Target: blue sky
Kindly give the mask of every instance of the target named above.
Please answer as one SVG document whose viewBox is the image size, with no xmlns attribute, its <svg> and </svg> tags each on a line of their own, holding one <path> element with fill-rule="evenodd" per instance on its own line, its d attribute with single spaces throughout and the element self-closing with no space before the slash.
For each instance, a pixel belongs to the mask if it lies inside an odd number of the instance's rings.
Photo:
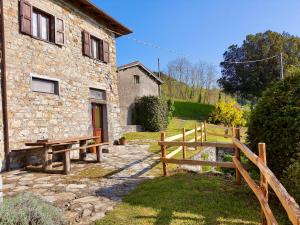
<svg viewBox="0 0 300 225">
<path fill-rule="evenodd" d="M 178 54 L 141 45 L 126 37 L 117 38 L 117 61 L 118 65 L 125 64 L 135 60 L 139 60 L 153 70 L 157 70 L 157 58 L 160 57 L 162 69 L 164 69 L 169 61 L 185 54 L 193 63 L 201 60 L 218 66 L 222 59 L 222 55 L 229 45 L 234 44 L 240 44 L 247 34 L 261 32 L 265 31 L 269 29 L 279 32 L 285 31 L 295 35 L 300 36 L 300 0 L 199 0 L 91 0 L 98 6 L 135 32 L 129 36 L 139 40 L 157 45 L 167 49 L 177 50 Z"/>
</svg>

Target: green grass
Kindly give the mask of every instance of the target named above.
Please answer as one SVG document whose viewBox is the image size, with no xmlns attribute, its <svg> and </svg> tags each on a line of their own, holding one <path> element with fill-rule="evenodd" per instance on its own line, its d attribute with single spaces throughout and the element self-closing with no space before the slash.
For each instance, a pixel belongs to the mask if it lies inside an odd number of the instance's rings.
<svg viewBox="0 0 300 225">
<path fill-rule="evenodd" d="M 182 173 L 175 164 L 168 164 L 169 177 L 162 177 L 162 164 L 158 162 L 147 174 L 157 177 L 152 180 L 145 181 L 127 196 L 123 200 L 114 211 L 110 212 L 106 217 L 95 224 L 100 225 L 166 225 L 192 225 L 197 224 L 214 225 L 216 224 L 221 225 L 260 224 L 260 210 L 259 203 L 255 196 L 247 185 L 237 186 L 231 178 L 227 178 L 223 175 L 201 174 Z M 165 131 L 167 137 L 181 133 L 183 127 L 189 130 L 194 128 L 196 123 L 199 124 L 205 120 L 213 108 L 213 106 L 204 105 L 180 101 L 176 101 L 175 104 L 176 109 L 174 117 Z M 150 144 L 150 152 L 157 153 L 158 158 L 160 155 L 160 146 L 156 143 L 160 138 L 160 132 L 136 132 L 125 134 L 126 138 L 130 141 L 140 144 Z M 285 214 L 278 204 L 278 201 L 270 200 L 272 201 L 279 224 L 287 225 Z M 207 124 L 208 131 L 213 133 L 224 134 L 225 127 Z M 208 135 L 208 141 L 227 142 L 231 142 L 230 138 Z M 186 157 L 188 158 L 202 150 L 199 148 L 198 150 L 186 151 Z M 182 151 L 173 157 L 176 158 L 182 158 Z M 187 140 L 194 138 L 194 134 L 187 136 Z M 167 148 L 168 153 L 178 147 Z M 241 135 L 245 139 L 245 129 L 243 129 Z"/>
<path fill-rule="evenodd" d="M 117 206 L 115 210 L 108 214 L 104 219 L 97 222 L 96 225 L 110 225 L 114 224 L 123 225 L 192 225 L 201 224 L 210 225 L 223 224 L 221 225 L 244 224 L 260 224 L 260 208 L 257 200 L 249 188 L 245 186 L 237 186 L 231 178 L 227 179 L 222 175 L 203 174 L 199 175 L 187 173 L 181 173 L 173 176 L 156 178 L 145 182 L 140 185 L 129 195 L 124 198 L 122 203 Z M 279 224 L 286 224 L 282 218 L 279 218 Z"/>
<path fill-rule="evenodd" d="M 184 119 L 201 120 L 205 120 L 207 119 L 209 114 L 213 111 L 214 107 L 215 106 L 204 104 L 203 104 L 192 102 L 176 100 L 174 102 L 175 109 L 174 113 L 174 117 L 182 118 Z"/>
</svg>

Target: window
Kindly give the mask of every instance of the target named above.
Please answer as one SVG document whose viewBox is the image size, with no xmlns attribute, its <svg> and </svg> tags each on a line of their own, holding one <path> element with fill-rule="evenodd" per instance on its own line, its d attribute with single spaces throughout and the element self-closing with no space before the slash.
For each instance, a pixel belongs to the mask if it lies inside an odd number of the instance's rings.
<svg viewBox="0 0 300 225">
<path fill-rule="evenodd" d="M 31 4 L 24 0 L 20 0 L 20 31 L 24 34 L 49 42 L 57 43 L 55 44 L 60 45 L 64 45 L 65 41 L 65 29 L 63 20 L 40 10 L 32 6 Z"/>
<path fill-rule="evenodd" d="M 59 86 L 58 81 L 46 79 L 42 78 L 32 77 L 32 91 L 35 92 L 47 93 L 59 95 Z"/>
<path fill-rule="evenodd" d="M 106 92 L 103 90 L 92 88 L 90 88 L 90 98 L 96 99 L 99 100 L 106 100 Z"/>
<path fill-rule="evenodd" d="M 134 75 L 134 84 L 139 84 L 140 82 L 140 77 L 138 75 Z"/>
<path fill-rule="evenodd" d="M 32 35 L 35 37 L 48 41 L 50 41 L 50 20 L 51 20 L 50 16 L 43 13 L 37 10 L 33 10 L 32 27 L 33 28 Z"/>
<path fill-rule="evenodd" d="M 91 37 L 91 57 L 95 59 L 101 60 L 100 53 L 100 49 L 101 43 L 100 45 L 100 40 L 94 37 Z"/>
<path fill-rule="evenodd" d="M 109 56 L 110 58 L 109 49 L 109 44 L 108 42 L 95 37 L 89 34 L 89 33 L 85 31 L 84 30 L 82 34 L 83 40 L 83 55 L 88 56 L 88 57 L 103 61 L 105 63 L 109 63 Z"/>
</svg>

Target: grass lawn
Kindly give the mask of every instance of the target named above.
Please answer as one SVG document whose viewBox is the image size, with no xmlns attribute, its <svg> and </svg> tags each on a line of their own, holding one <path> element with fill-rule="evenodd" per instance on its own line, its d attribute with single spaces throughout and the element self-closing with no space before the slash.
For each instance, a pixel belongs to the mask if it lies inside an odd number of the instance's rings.
<svg viewBox="0 0 300 225">
<path fill-rule="evenodd" d="M 95 224 L 100 225 L 180 225 L 192 225 L 196 224 L 215 225 L 235 225 L 250 224 L 248 225 L 260 224 L 260 210 L 259 203 L 255 196 L 247 185 L 237 186 L 232 178 L 227 178 L 223 175 L 203 174 L 195 174 L 179 171 L 177 165 L 173 164 L 168 164 L 168 171 L 171 176 L 167 177 L 162 177 L 162 165 L 159 163 L 147 173 L 155 177 L 154 179 L 146 181 L 138 186 L 132 193 L 125 197 L 115 210 L 111 212 L 101 220 Z M 187 130 L 194 129 L 196 122 L 198 125 L 206 119 L 213 108 L 212 106 L 180 101 L 175 101 L 176 110 L 175 115 L 165 132 L 167 137 L 173 136 L 182 132 L 182 128 L 186 128 Z M 149 144 L 151 152 L 156 153 L 159 158 L 160 148 L 157 143 L 160 138 L 160 132 L 135 132 L 124 135 L 128 140 L 140 144 Z M 273 203 L 279 224 L 288 225 L 283 209 L 279 209 L 278 202 L 271 199 Z M 207 124 L 208 131 L 213 133 L 224 134 L 225 127 Z M 231 142 L 231 138 L 226 138 L 210 135 L 208 135 L 208 141 L 227 142 Z M 186 152 L 188 158 L 200 151 L 201 149 Z M 182 158 L 182 151 L 173 157 L 176 158 Z M 194 134 L 187 136 L 187 140 L 194 138 Z M 168 153 L 178 147 L 167 148 Z M 245 130 L 242 130 L 242 138 L 245 138 Z"/>
<path fill-rule="evenodd" d="M 226 178 L 222 175 L 203 174 L 199 175 L 188 173 L 179 173 L 169 177 L 160 177 L 145 182 L 140 185 L 129 195 L 124 198 L 122 203 L 117 206 L 115 210 L 111 212 L 103 219 L 95 223 L 98 225 L 111 225 L 115 224 L 122 225 L 197 225 L 201 224 L 210 225 L 256 224 L 260 224 L 260 211 L 259 204 L 254 195 L 248 187 L 244 186 L 237 186 L 231 178 Z M 286 224 L 283 219 L 279 217 L 279 224 Z"/>
</svg>

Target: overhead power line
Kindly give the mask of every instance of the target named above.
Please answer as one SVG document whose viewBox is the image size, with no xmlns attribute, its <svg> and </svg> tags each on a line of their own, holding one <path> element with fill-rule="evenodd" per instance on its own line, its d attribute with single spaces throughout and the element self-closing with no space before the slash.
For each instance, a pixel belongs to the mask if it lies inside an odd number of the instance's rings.
<svg viewBox="0 0 300 225">
<path fill-rule="evenodd" d="M 276 55 L 266 58 L 256 60 L 242 61 L 223 61 L 223 63 L 234 64 L 245 64 L 254 63 L 258 62 L 267 61 L 274 58 L 279 57 L 279 55 Z"/>
</svg>

